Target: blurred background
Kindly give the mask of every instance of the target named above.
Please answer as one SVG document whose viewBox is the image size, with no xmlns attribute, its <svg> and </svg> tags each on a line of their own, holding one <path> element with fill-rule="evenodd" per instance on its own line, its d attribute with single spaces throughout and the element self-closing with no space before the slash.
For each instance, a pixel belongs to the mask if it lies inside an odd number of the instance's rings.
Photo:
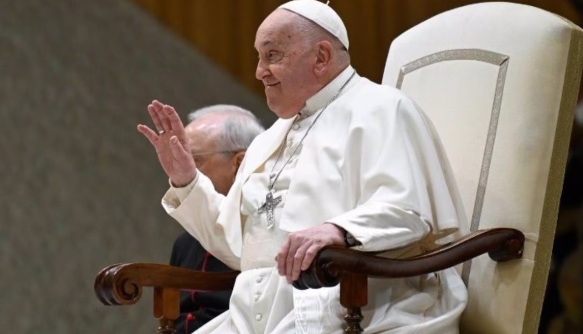
<svg viewBox="0 0 583 334">
<path fill-rule="evenodd" d="M 149 144 L 134 128 L 139 123 L 149 124 L 146 106 L 153 98 L 172 104 L 184 118 L 190 110 L 217 103 L 237 104 L 251 110 L 268 126 L 276 119 L 265 107 L 262 84 L 254 76 L 257 57 L 253 44 L 256 30 L 263 19 L 284 0 L 97 0 L 90 1 L 56 0 L 0 0 L 0 208 L 0 332 L 15 333 L 154 333 L 157 324 L 151 315 L 151 292 L 147 291 L 139 304 L 131 307 L 104 307 L 93 295 L 93 280 L 100 269 L 110 264 L 122 262 L 168 262 L 172 243 L 181 230 L 178 224 L 164 214 L 159 200 L 169 185 Z M 581 333 L 581 278 L 583 258 L 581 245 L 583 149 L 580 128 L 574 128 L 552 266 L 540 333 Z M 332 0 L 331 5 L 343 19 L 349 32 L 353 65 L 361 75 L 380 82 L 390 42 L 405 30 L 441 12 L 478 1 L 452 0 Z M 583 0 L 534 0 L 517 2 L 533 5 L 563 16 L 581 26 L 583 19 Z M 583 101 L 578 105 L 583 115 Z"/>
</svg>

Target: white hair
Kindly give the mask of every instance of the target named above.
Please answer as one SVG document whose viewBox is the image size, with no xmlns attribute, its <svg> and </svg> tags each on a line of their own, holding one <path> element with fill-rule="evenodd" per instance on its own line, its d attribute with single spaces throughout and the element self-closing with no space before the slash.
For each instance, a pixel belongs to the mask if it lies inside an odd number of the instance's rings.
<svg viewBox="0 0 583 334">
<path fill-rule="evenodd" d="M 338 38 L 314 22 L 298 14 L 296 14 L 296 19 L 294 22 L 294 27 L 296 31 L 304 40 L 305 45 L 310 45 L 322 40 L 326 40 L 331 43 L 335 52 L 339 57 L 342 62 L 350 63 L 350 55 L 348 51 Z"/>
<path fill-rule="evenodd" d="M 222 122 L 221 127 L 216 136 L 216 143 L 218 151 L 227 152 L 232 152 L 243 151 L 247 149 L 256 136 L 265 130 L 254 114 L 247 110 L 237 106 L 231 105 L 213 105 L 196 110 L 188 114 L 187 118 L 190 123 L 195 120 L 210 114 L 223 114 L 229 116 Z"/>
</svg>

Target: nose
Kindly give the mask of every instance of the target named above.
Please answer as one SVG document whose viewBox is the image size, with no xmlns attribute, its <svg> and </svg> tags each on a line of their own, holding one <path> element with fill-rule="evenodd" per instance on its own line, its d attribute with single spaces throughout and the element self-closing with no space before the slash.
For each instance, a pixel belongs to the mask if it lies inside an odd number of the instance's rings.
<svg viewBox="0 0 583 334">
<path fill-rule="evenodd" d="M 264 65 L 261 60 L 259 60 L 257 65 L 256 72 L 256 79 L 260 80 L 260 81 L 264 79 L 265 77 L 269 75 L 270 72 L 269 71 Z"/>
</svg>

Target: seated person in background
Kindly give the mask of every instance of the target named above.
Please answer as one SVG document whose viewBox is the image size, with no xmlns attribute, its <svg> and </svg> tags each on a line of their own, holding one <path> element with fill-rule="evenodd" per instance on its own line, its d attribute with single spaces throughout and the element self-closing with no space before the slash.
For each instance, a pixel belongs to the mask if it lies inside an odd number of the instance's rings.
<svg viewBox="0 0 583 334">
<path fill-rule="evenodd" d="M 251 112 L 235 106 L 223 105 L 217 105 L 197 110 L 189 114 L 188 118 L 189 122 L 185 129 L 190 145 L 190 151 L 196 162 L 199 169 L 210 178 L 217 192 L 226 195 L 231 187 L 240 164 L 247 148 L 254 138 L 264 130 L 258 120 Z M 177 333 L 191 333 L 218 315 L 228 309 L 231 290 L 214 292 L 182 291 L 180 299 L 180 316 L 176 321 Z M 198 241 L 187 232 L 183 232 L 176 240 L 173 246 L 170 265 L 203 271 L 219 272 L 232 270 L 205 250 Z"/>
</svg>

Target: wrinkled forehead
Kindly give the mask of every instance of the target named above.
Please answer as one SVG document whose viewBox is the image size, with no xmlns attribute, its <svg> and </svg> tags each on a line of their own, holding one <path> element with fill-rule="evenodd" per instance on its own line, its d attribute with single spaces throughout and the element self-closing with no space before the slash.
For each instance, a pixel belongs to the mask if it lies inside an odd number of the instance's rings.
<svg viewBox="0 0 583 334">
<path fill-rule="evenodd" d="M 287 10 L 281 9 L 277 9 L 268 16 L 262 23 L 258 29 L 256 34 L 255 45 L 256 50 L 266 46 L 285 46 L 294 44 L 302 40 L 298 27 L 300 16 Z"/>
</svg>

